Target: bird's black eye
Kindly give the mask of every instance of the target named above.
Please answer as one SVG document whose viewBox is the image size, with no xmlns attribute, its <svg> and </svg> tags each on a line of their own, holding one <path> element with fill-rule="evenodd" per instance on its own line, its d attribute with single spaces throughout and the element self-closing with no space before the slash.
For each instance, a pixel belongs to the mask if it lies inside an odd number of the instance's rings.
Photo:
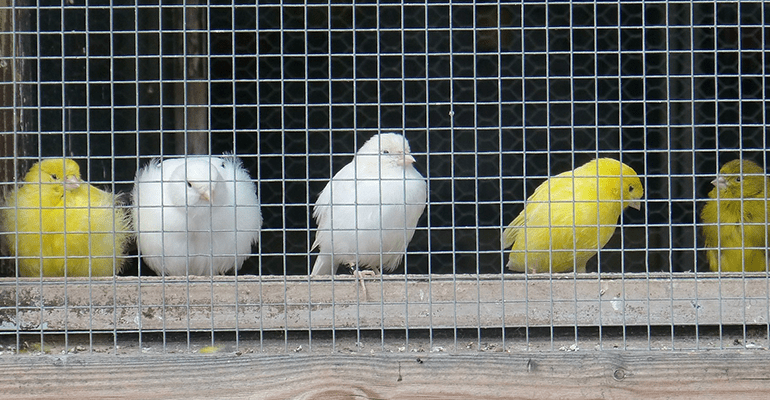
<svg viewBox="0 0 770 400">
<path fill-rule="evenodd" d="M 382 153 L 385 154 L 389 154 L 390 153 L 389 150 L 383 150 Z"/>
<path fill-rule="evenodd" d="M 188 188 L 192 188 L 192 186 L 190 182 L 188 181 L 186 181 Z"/>
<path fill-rule="evenodd" d="M 741 177 L 736 177 L 735 180 L 738 184 L 739 183 L 741 182 Z"/>
<path fill-rule="evenodd" d="M 51 174 L 51 176 L 54 180 L 58 180 L 58 176 L 55 174 Z"/>
<path fill-rule="evenodd" d="M 629 186 L 629 192 L 633 192 L 634 191 L 634 187 L 633 186 Z"/>
</svg>

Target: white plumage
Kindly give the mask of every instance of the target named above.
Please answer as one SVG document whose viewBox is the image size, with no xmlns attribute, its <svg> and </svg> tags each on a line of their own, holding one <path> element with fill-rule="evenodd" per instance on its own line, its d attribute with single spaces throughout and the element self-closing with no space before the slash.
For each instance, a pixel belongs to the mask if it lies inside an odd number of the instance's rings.
<svg viewBox="0 0 770 400">
<path fill-rule="evenodd" d="M 239 159 L 227 156 L 222 158 L 205 156 L 196 156 L 152 161 L 137 173 L 133 196 L 133 223 L 137 232 L 138 246 L 145 263 L 159 275 L 202 275 L 223 274 L 235 267 L 239 269 L 251 253 L 251 245 L 258 241 L 262 218 L 255 185 Z"/>
<path fill-rule="evenodd" d="M 425 179 L 413 166 L 415 160 L 411 155 L 408 141 L 400 134 L 386 133 L 373 136 L 358 151 L 352 161 L 336 173 L 320 194 L 313 212 L 318 227 L 313 247 L 320 250 L 312 271 L 313 275 L 334 274 L 339 264 L 355 265 L 360 268 L 367 267 L 379 272 L 379 266 L 385 271 L 392 271 L 398 266 L 413 235 L 418 221 L 427 204 L 427 184 Z"/>
</svg>

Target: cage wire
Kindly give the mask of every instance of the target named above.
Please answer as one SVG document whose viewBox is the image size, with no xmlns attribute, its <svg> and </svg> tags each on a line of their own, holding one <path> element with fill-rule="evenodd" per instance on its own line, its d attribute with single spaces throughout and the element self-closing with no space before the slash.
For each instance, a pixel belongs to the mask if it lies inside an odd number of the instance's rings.
<svg viewBox="0 0 770 400">
<path fill-rule="evenodd" d="M 768 5 L 760 1 L 722 2 L 680 1 L 474 3 L 467 2 L 318 4 L 244 3 L 127 4 L 74 1 L 64 3 L 18 2 L 2 6 L 3 92 L 2 178 L 6 195 L 33 164 L 43 158 L 66 156 L 78 162 L 88 183 L 130 198 L 136 171 L 155 157 L 236 154 L 256 184 L 264 218 L 260 240 L 241 269 L 223 277 L 157 277 L 143 262 L 132 241 L 126 268 L 116 278 L 17 278 L 16 257 L 3 247 L 0 312 L 2 353 L 98 352 L 117 353 L 199 351 L 219 346 L 236 351 L 366 350 L 405 351 L 655 350 L 768 348 L 770 290 L 767 273 L 711 273 L 706 259 L 699 215 L 719 166 L 736 158 L 751 159 L 767 170 L 767 66 Z M 418 170 L 428 180 L 428 202 L 400 266 L 392 273 L 366 280 L 368 295 L 345 273 L 323 279 L 310 279 L 316 223 L 310 215 L 319 193 L 370 136 L 383 132 L 402 133 L 409 140 Z M 645 190 L 642 211 L 624 211 L 610 242 L 589 261 L 586 274 L 520 274 L 505 269 L 509 251 L 501 249 L 501 234 L 543 180 L 599 157 L 615 157 L 638 171 Z"/>
</svg>

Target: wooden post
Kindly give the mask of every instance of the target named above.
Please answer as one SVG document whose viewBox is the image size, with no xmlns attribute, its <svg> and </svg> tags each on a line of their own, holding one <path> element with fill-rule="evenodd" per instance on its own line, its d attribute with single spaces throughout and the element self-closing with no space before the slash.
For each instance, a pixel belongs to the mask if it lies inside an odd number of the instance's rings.
<svg viewBox="0 0 770 400">
<path fill-rule="evenodd" d="M 182 14 L 181 22 L 184 33 L 183 41 L 180 45 L 184 47 L 183 57 L 179 58 L 180 74 L 177 78 L 185 81 L 175 85 L 175 105 L 184 106 L 177 109 L 176 114 L 176 121 L 182 125 L 175 128 L 181 130 L 176 136 L 176 150 L 178 154 L 208 154 L 209 125 L 208 121 L 209 109 L 207 56 L 208 52 L 208 40 L 204 32 L 207 27 L 207 9 L 204 2 L 197 0 L 187 0 Z"/>
</svg>

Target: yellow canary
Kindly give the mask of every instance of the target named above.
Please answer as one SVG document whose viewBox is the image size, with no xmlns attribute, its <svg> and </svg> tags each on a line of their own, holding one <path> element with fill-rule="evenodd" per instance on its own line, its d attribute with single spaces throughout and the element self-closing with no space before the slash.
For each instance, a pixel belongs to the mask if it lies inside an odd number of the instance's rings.
<svg viewBox="0 0 770 400">
<path fill-rule="evenodd" d="M 528 199 L 524 209 L 504 231 L 504 248 L 512 247 L 507 267 L 513 271 L 538 273 L 543 272 L 585 272 L 587 261 L 606 245 L 616 228 L 619 215 L 629 206 L 639 210 L 644 191 L 641 181 L 631 167 L 611 158 L 593 160 L 574 170 L 565 172 L 553 177 L 542 183 Z"/>
<path fill-rule="evenodd" d="M 129 235 L 129 220 L 126 211 L 115 207 L 115 195 L 102 191 L 81 180 L 79 166 L 75 161 L 68 159 L 47 159 L 35 164 L 25 175 L 23 185 L 8 195 L 0 217 L 5 233 L 4 237 L 12 255 L 18 256 L 18 267 L 20 276 L 41 276 L 53 276 L 110 276 L 121 271 Z"/>
<path fill-rule="evenodd" d="M 754 162 L 747 160 L 733 160 L 723 165 L 716 179 L 710 182 L 715 186 L 708 195 L 712 200 L 708 200 L 701 213 L 701 219 L 704 224 L 703 231 L 710 269 L 714 271 L 732 272 L 749 271 L 766 271 L 768 256 L 767 252 L 768 220 L 770 202 L 767 197 L 768 185 L 764 170 Z"/>
</svg>

